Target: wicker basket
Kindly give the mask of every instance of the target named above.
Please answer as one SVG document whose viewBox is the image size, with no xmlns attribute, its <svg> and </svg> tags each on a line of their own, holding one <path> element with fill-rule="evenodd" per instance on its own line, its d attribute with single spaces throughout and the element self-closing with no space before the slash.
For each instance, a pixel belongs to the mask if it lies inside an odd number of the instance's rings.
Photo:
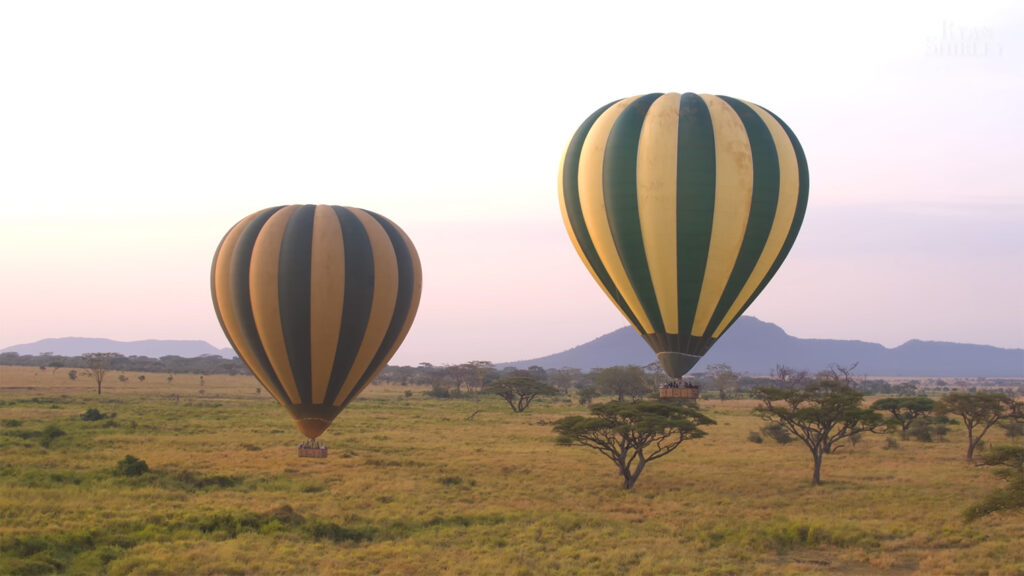
<svg viewBox="0 0 1024 576">
<path fill-rule="evenodd" d="M 300 446 L 298 448 L 298 456 L 304 458 L 326 458 L 328 454 L 328 450 L 326 446 L 322 446 L 318 447 L 314 446 Z"/>
<path fill-rule="evenodd" d="M 659 396 L 663 399 L 697 399 L 699 396 L 699 390 L 694 387 L 680 387 L 676 388 L 664 387 L 659 390 Z"/>
</svg>

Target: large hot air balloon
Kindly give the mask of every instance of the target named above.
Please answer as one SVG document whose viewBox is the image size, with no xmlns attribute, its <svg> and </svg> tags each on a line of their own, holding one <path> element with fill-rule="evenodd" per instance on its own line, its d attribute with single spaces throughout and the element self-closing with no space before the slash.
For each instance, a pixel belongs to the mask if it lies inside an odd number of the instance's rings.
<svg viewBox="0 0 1024 576">
<path fill-rule="evenodd" d="M 803 219 L 808 197 L 808 169 L 803 151 L 793 132 L 774 114 L 758 105 L 724 96 L 669 93 L 655 93 L 618 100 L 597 110 L 583 122 L 567 146 L 560 169 L 560 201 L 564 223 L 582 260 L 606 293 L 657 354 L 659 362 L 669 376 L 677 379 L 690 370 L 766 286 L 792 247 Z"/>
<path fill-rule="evenodd" d="M 362 209 L 322 205 L 292 205 L 265 209 L 242 219 L 225 235 L 214 256 L 211 275 L 212 298 L 219 321 L 232 346 L 266 389 L 289 411 L 300 431 L 311 440 L 316 439 L 387 363 L 403 341 L 413 321 L 421 294 L 421 268 L 416 250 L 407 235 L 387 218 Z"/>
</svg>

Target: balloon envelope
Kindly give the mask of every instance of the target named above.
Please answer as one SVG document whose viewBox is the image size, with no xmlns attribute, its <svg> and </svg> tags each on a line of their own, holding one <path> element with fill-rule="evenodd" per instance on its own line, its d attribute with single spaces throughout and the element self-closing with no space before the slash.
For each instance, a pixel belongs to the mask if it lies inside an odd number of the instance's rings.
<svg viewBox="0 0 1024 576">
<path fill-rule="evenodd" d="M 802 222 L 808 198 L 808 170 L 804 153 L 795 135 L 777 116 L 757 105 L 724 96 L 669 93 L 643 95 L 619 100 L 602 107 L 586 119 L 569 142 L 562 161 L 559 182 L 563 220 L 578 253 L 600 286 L 656 353 L 664 370 L 675 379 L 687 372 L 754 300 L 778 269 L 791 248 Z"/>
<path fill-rule="evenodd" d="M 321 205 L 293 205 L 264 209 L 241 220 L 223 237 L 214 257 L 211 274 L 211 288 L 216 314 L 232 346 L 267 390 L 289 411 L 301 432 L 311 439 L 320 435 L 346 405 L 352 401 L 392 357 L 407 334 L 416 313 L 421 291 L 421 268 L 416 250 L 407 235 L 396 225 L 379 214 L 355 208 Z"/>
</svg>

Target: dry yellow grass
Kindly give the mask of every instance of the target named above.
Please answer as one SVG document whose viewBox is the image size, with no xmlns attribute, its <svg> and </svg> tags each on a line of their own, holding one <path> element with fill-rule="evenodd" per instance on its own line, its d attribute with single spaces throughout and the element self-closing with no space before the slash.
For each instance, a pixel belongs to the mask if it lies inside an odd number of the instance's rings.
<svg viewBox="0 0 1024 576">
<path fill-rule="evenodd" d="M 717 422 L 706 438 L 684 444 L 676 453 L 651 464 L 632 491 L 622 491 L 613 466 L 595 451 L 556 446 L 549 422 L 583 410 L 561 398 L 537 403 L 524 414 L 512 414 L 498 397 L 440 400 L 427 397 L 422 390 L 389 385 L 372 386 L 324 434 L 332 453 L 326 460 L 298 459 L 295 447 L 301 438 L 285 413 L 250 377 L 208 376 L 201 387 L 197 376 L 152 374 L 141 384 L 133 373 L 123 383 L 111 372 L 98 398 L 93 382 L 26 368 L 0 367 L 0 544 L 1 573 L 154 574 L 802 574 L 1024 574 L 1024 515 L 991 516 L 969 525 L 962 522 L 961 510 L 1001 484 L 985 470 L 963 464 L 963 431 L 957 426 L 944 443 L 900 442 L 899 449 L 885 449 L 886 438 L 870 435 L 852 450 L 825 457 L 822 487 L 810 487 L 810 457 L 802 447 L 749 443 L 747 434 L 761 425 L 743 400 L 701 403 Z M 112 471 L 128 453 L 146 461 L 152 472 L 137 478 L 118 477 Z M 89 407 L 117 416 L 86 423 L 79 417 Z M 51 424 L 66 432 L 43 447 L 40 436 Z"/>
</svg>

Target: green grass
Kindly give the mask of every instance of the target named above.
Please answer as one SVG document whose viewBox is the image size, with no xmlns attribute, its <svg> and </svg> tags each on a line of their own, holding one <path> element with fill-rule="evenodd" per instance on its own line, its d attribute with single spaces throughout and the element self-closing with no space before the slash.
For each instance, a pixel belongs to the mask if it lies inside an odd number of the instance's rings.
<svg viewBox="0 0 1024 576">
<path fill-rule="evenodd" d="M 323 438 L 331 448 L 328 459 L 298 459 L 295 447 L 302 440 L 286 414 L 250 377 L 209 376 L 199 395 L 198 377 L 179 374 L 171 384 L 155 375 L 140 384 L 132 373 L 123 385 L 114 378 L 97 397 L 94 385 L 26 368 L 0 367 L 0 574 L 716 574 L 1024 574 L 1024 552 L 1018 544 L 1024 521 L 1021 514 L 993 515 L 965 524 L 962 511 L 1005 483 L 982 469 L 962 463 L 965 442 L 962 427 L 953 427 L 947 442 L 899 441 L 897 449 L 885 449 L 886 437 L 870 435 L 853 449 L 825 457 L 820 488 L 810 487 L 810 456 L 802 446 L 748 441 L 763 423 L 750 415 L 750 401 L 701 402 L 716 422 L 706 438 L 690 442 L 648 467 L 632 491 L 623 491 L 613 466 L 595 451 L 556 445 L 550 422 L 585 410 L 557 398 L 537 401 L 525 414 L 513 414 L 499 397 L 430 398 L 423 389 L 375 385 L 343 413 Z M 117 472 L 129 454 L 145 462 L 149 470 L 130 477 Z M 98 420 L 81 419 L 91 408 L 108 417 Z M 995 430 L 989 441 L 1007 441 Z"/>
</svg>

